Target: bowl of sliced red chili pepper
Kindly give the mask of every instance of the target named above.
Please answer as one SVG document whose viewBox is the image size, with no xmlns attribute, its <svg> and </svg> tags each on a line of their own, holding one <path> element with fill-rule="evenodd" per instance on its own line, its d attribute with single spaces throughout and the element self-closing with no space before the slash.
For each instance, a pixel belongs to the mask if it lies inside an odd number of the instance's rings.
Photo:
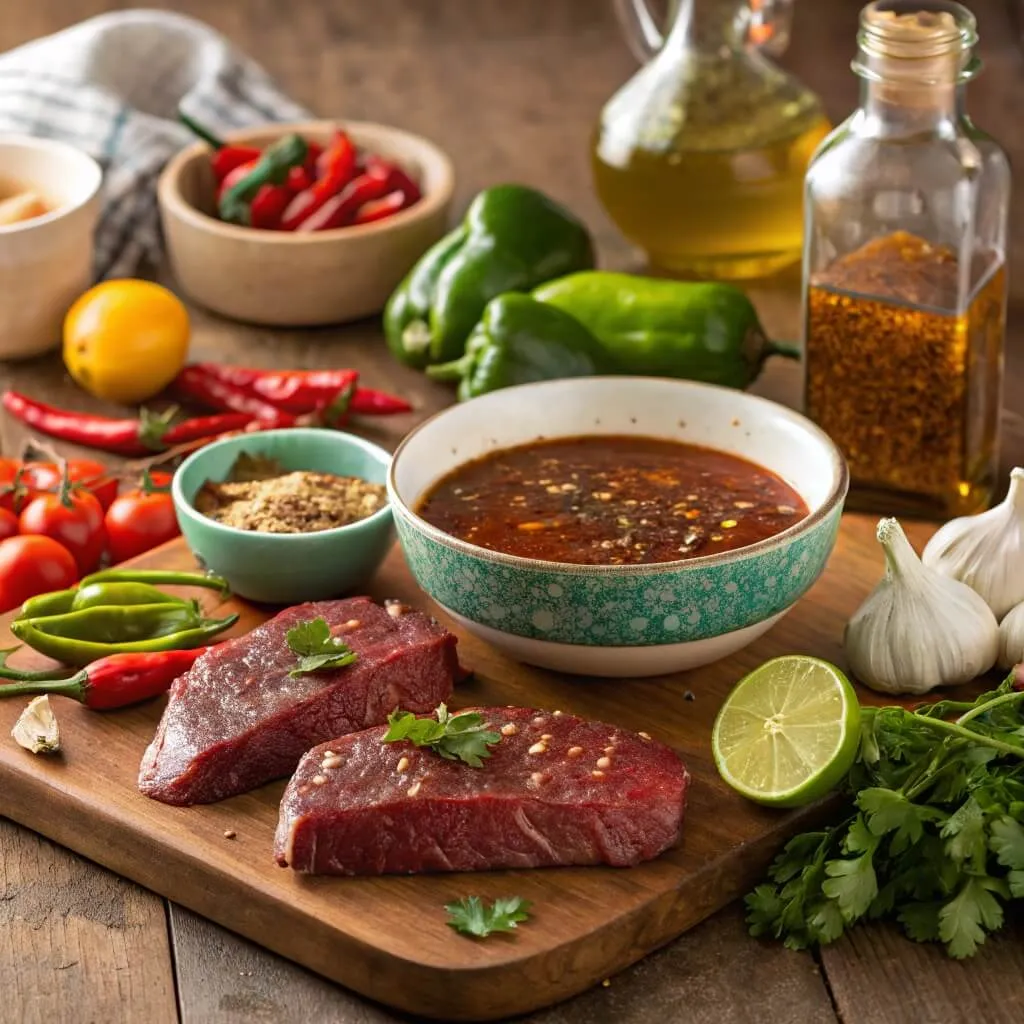
<svg viewBox="0 0 1024 1024">
<path fill-rule="evenodd" d="M 199 125 L 189 124 L 204 139 L 173 157 L 159 180 L 158 197 L 169 258 L 181 288 L 196 302 L 230 318 L 267 325 L 298 326 L 347 322 L 379 312 L 395 287 L 423 252 L 444 234 L 454 181 L 451 161 L 434 143 L 408 132 L 371 122 L 317 122 L 263 126 L 218 139 Z"/>
</svg>

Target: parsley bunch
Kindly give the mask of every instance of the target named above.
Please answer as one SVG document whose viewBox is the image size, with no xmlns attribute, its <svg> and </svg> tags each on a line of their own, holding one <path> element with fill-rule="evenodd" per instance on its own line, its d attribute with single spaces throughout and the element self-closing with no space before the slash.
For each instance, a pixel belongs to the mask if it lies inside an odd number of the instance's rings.
<svg viewBox="0 0 1024 1024">
<path fill-rule="evenodd" d="M 381 741 L 386 743 L 406 740 L 418 747 L 428 747 L 444 758 L 450 760 L 460 760 L 473 767 L 482 767 L 483 759 L 491 757 L 490 747 L 501 741 L 501 734 L 489 729 L 482 716 L 476 712 L 449 713 L 446 705 L 442 702 L 436 710 L 436 719 L 418 717 L 411 712 L 397 710 L 388 716 L 389 729 Z"/>
<path fill-rule="evenodd" d="M 1004 922 L 1003 902 L 1024 897 L 1024 692 L 1015 691 L 1013 673 L 1001 686 L 971 702 L 942 701 L 909 711 L 898 706 L 863 709 L 859 757 L 847 780 L 853 803 L 848 818 L 829 830 L 800 834 L 789 842 L 770 869 L 770 882 L 757 887 L 746 899 L 751 934 L 777 937 L 796 950 L 833 941 L 862 918 L 895 917 L 914 941 L 942 941 L 951 957 L 967 958 Z"/>
</svg>

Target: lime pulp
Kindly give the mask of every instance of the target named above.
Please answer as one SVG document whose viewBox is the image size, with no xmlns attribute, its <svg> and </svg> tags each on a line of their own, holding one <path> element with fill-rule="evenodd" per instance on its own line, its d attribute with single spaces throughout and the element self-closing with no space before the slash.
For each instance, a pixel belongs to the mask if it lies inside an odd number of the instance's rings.
<svg viewBox="0 0 1024 1024">
<path fill-rule="evenodd" d="M 840 783 L 854 763 L 859 743 L 860 706 L 850 682 L 838 668 L 820 659 L 801 655 L 789 655 L 766 662 L 739 682 L 721 707 L 713 728 L 712 747 L 716 765 L 725 782 L 751 800 L 771 806 L 788 807 L 801 806 L 823 797 Z"/>
</svg>

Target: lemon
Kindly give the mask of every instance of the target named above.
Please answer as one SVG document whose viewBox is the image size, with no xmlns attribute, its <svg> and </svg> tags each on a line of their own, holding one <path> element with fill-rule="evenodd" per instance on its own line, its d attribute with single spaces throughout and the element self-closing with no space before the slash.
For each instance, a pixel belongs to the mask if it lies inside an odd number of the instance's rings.
<svg viewBox="0 0 1024 1024">
<path fill-rule="evenodd" d="M 781 807 L 793 807 L 813 802 L 837 787 L 854 763 L 859 743 L 860 706 L 850 682 L 838 668 L 822 660 L 804 655 L 790 655 L 769 661 L 741 680 L 728 696 L 715 721 L 712 736 L 713 757 L 723 779 L 735 790 L 758 803 Z"/>
<path fill-rule="evenodd" d="M 65 364 L 72 377 L 81 387 L 98 398 L 126 404 L 138 403 L 153 397 L 170 383 L 185 364 L 190 336 L 189 316 L 182 302 L 166 288 L 149 281 L 120 278 L 99 284 L 78 298 L 64 319 L 63 352 Z"/>
</svg>

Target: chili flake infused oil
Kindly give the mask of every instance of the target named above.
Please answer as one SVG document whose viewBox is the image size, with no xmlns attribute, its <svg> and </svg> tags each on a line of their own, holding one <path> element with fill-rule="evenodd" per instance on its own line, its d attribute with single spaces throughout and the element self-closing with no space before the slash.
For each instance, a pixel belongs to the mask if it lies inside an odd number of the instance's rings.
<svg viewBox="0 0 1024 1024">
<path fill-rule="evenodd" d="M 948 0 L 877 0 L 863 9 L 854 69 L 862 79 L 861 106 L 825 140 L 812 161 L 805 184 L 804 319 L 806 413 L 832 437 L 847 459 L 852 483 L 847 505 L 891 515 L 912 514 L 945 518 L 976 512 L 990 503 L 996 474 L 1006 299 L 1005 242 L 1010 183 L 1008 162 L 1000 146 L 967 118 L 964 105 L 965 83 L 977 73 L 975 19 L 967 9 Z"/>
</svg>

